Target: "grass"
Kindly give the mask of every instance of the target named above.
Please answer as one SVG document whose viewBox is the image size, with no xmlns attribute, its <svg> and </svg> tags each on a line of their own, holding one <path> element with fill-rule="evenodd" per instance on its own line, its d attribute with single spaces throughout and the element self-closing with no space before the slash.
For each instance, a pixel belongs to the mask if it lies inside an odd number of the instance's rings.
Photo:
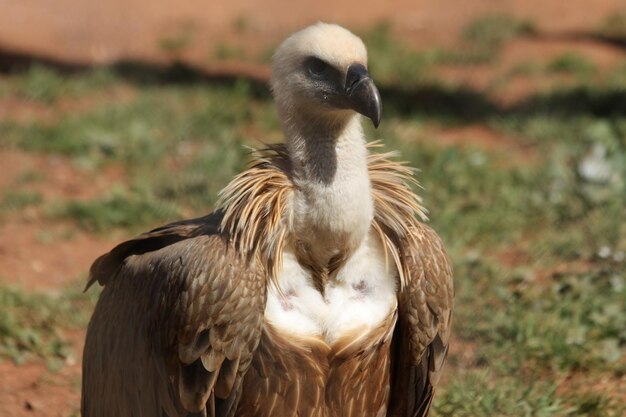
<svg viewBox="0 0 626 417">
<path fill-rule="evenodd" d="M 563 416 L 567 415 L 565 406 L 556 394 L 556 386 L 548 382 L 525 383 L 516 378 L 499 379 L 485 370 L 477 370 L 463 375 L 439 393 L 435 403 L 433 415 L 443 417 L 476 417 L 507 416 L 515 417 L 522 416 Z M 494 384 L 494 379 L 498 379 L 498 385 Z"/>
<path fill-rule="evenodd" d="M 246 14 L 241 14 L 233 20 L 232 24 L 237 33 L 243 34 L 248 32 L 255 28 L 256 23 L 254 18 Z"/>
<path fill-rule="evenodd" d="M 596 34 L 604 38 L 616 41 L 626 42 L 626 13 L 613 13 L 605 18 L 597 27 Z"/>
<path fill-rule="evenodd" d="M 365 34 L 375 78 L 379 79 L 386 113 L 379 131 L 366 127 L 369 137 L 383 137 L 388 149 L 400 149 L 402 157 L 421 170 L 418 174 L 432 226 L 443 236 L 455 265 L 456 287 L 455 336 L 470 358 L 464 363 L 457 355 L 450 356 L 451 381 L 440 389 L 434 402 L 434 416 L 621 416 L 625 410 L 624 399 L 610 390 L 594 389 L 594 383 L 605 380 L 611 388 L 626 372 L 626 259 L 626 123 L 623 68 L 588 77 L 575 77 L 568 85 L 530 94 L 526 99 L 507 107 L 493 103 L 486 94 L 434 78 L 433 69 L 446 59 L 443 51 L 416 52 L 396 39 L 390 27 L 382 25 Z M 122 165 L 130 181 L 90 201 L 41 202 L 36 193 L 13 191 L 4 195 L 2 206 L 13 214 L 30 205 L 44 205 L 50 221 L 68 219 L 91 233 L 107 233 L 115 227 L 130 235 L 174 219 L 207 213 L 214 203 L 218 190 L 247 163 L 245 146 L 282 138 L 269 97 L 244 80 L 228 83 L 133 81 L 109 72 L 109 84 L 131 83 L 137 94 L 131 102 L 111 102 L 52 121 L 0 122 L 0 145 L 67 157 L 97 170 L 110 164 Z M 79 296 L 72 288 L 55 296 L 28 293 L 0 286 L 2 331 L 0 354 L 21 361 L 30 357 L 63 358 L 68 346 L 62 328 L 83 326 L 93 304 L 93 293 Z M 468 43 L 498 47 L 517 36 L 532 33 L 532 26 L 506 17 L 490 17 L 474 22 L 465 33 Z M 493 148 L 478 142 L 464 147 L 444 143 L 436 132 L 478 124 L 507 139 Z M 591 74 L 594 63 L 573 54 L 553 57 L 548 76 Z M 56 85 L 77 85 L 95 75 L 48 75 L 49 104 L 60 98 Z M 23 80 L 34 75 L 15 75 L 8 84 L 11 94 L 23 94 Z M 31 181 L 46 182 L 32 173 L 17 181 L 26 185 Z M 529 66 L 518 71 L 540 77 L 545 73 Z M 531 161 L 525 160 L 524 149 L 538 156 Z M 567 381 L 578 379 L 586 383 L 577 385 Z"/>
<path fill-rule="evenodd" d="M 108 88 L 116 82 L 113 73 L 105 68 L 93 70 L 73 77 L 66 77 L 56 70 L 40 65 L 34 65 L 25 72 L 13 77 L 12 82 L 0 88 L 0 96 L 14 95 L 20 98 L 44 104 L 53 104 L 63 97 L 78 97 L 94 93 Z"/>
<path fill-rule="evenodd" d="M 416 52 L 393 36 L 391 24 L 382 22 L 362 35 L 364 41 L 368 46 L 370 72 L 380 79 L 383 84 L 402 85 L 415 85 L 424 79 L 427 75 L 430 65 L 434 63 L 436 56 L 427 52 Z"/>
<path fill-rule="evenodd" d="M 244 49 L 241 45 L 227 43 L 223 43 L 217 45 L 214 51 L 213 55 L 215 59 L 220 60 L 242 60 L 246 58 L 246 53 Z"/>
<path fill-rule="evenodd" d="M 507 15 L 489 15 L 477 19 L 469 24 L 463 31 L 461 35 L 465 45 L 461 48 L 433 48 L 417 51 L 407 45 L 399 37 L 394 36 L 392 26 L 387 22 L 382 22 L 361 35 L 368 47 L 370 66 L 371 71 L 381 83 L 399 86 L 413 86 L 433 79 L 433 73 L 437 65 L 469 65 L 490 63 L 495 59 L 500 48 L 507 42 L 521 36 L 527 36 L 535 33 L 535 29 L 531 22 L 519 20 Z"/>
<path fill-rule="evenodd" d="M 139 191 L 128 190 L 116 188 L 109 194 L 97 199 L 85 202 L 79 201 L 70 201 L 54 210 L 53 217 L 69 218 L 75 221 L 80 227 L 92 232 L 102 233 L 113 228 L 123 228 L 132 229 L 138 225 L 155 224 L 177 217 L 180 213 L 177 206 L 163 201 L 159 201 L 154 198 Z"/>
<path fill-rule="evenodd" d="M 489 63 L 495 60 L 500 49 L 503 45 L 512 40 L 519 37 L 532 35 L 536 33 L 536 28 L 532 22 L 525 20 L 521 20 L 506 14 L 493 14 L 479 17 L 469 23 L 462 31 L 462 37 L 466 44 L 466 48 L 448 56 L 448 61 L 453 63 L 468 64 L 479 64 Z"/>
<path fill-rule="evenodd" d="M 178 146 L 187 141 L 206 141 L 241 138 L 242 134 L 236 131 L 238 126 L 250 119 L 251 111 L 245 104 L 251 95 L 245 82 L 231 88 L 215 87 L 198 88 L 194 87 L 146 88 L 135 101 L 119 104 L 107 104 L 85 112 L 72 113 L 53 123 L 38 121 L 22 124 L 11 121 L 0 121 L 0 145 L 17 146 L 26 150 L 64 155 L 76 158 L 89 165 L 96 166 L 117 161 L 133 167 L 151 165 L 176 152 Z M 229 108 L 241 108 L 241 112 L 230 112 Z"/>
<path fill-rule="evenodd" d="M 547 66 L 547 71 L 558 73 L 566 73 L 574 75 L 587 76 L 591 75 L 596 71 L 596 67 L 590 60 L 583 56 L 572 52 L 568 52 L 554 58 Z"/>
<path fill-rule="evenodd" d="M 623 276 L 626 269 L 623 265 L 613 267 L 605 263 L 591 264 L 585 273 L 563 272 L 545 272 L 540 277 L 537 271 L 519 270 L 508 271 L 496 263 L 471 261 L 468 265 L 459 265 L 459 270 L 468 273 L 473 282 L 462 289 L 484 299 L 472 301 L 476 308 L 469 316 L 458 318 L 467 325 L 460 331 L 460 335 L 481 342 L 477 354 L 485 363 L 508 374 L 529 367 L 552 373 L 582 371 L 610 371 L 620 364 L 622 348 L 626 342 L 625 323 L 621 313 L 624 307 Z M 481 272 L 479 277 L 473 272 Z"/>
<path fill-rule="evenodd" d="M 433 74 L 437 66 L 444 65 L 468 65 L 489 63 L 494 59 L 500 46 L 517 36 L 531 33 L 531 26 L 514 20 L 505 16 L 495 16 L 473 22 L 464 32 L 464 38 L 469 44 L 462 48 L 429 48 L 417 51 L 405 43 L 393 33 L 393 28 L 388 22 L 382 22 L 360 35 L 367 45 L 370 65 L 370 72 L 375 75 L 379 84 L 406 87 L 412 87 L 432 82 L 434 78 Z"/>
<path fill-rule="evenodd" d="M 0 213 L 16 212 L 30 206 L 34 206 L 38 205 L 44 200 L 40 193 L 27 190 L 10 190 L 0 197 Z"/>
<path fill-rule="evenodd" d="M 173 33 L 163 37 L 159 40 L 158 45 L 159 49 L 173 56 L 179 55 L 188 48 L 190 47 L 194 39 L 194 31 L 192 27 L 183 26 Z"/>
<path fill-rule="evenodd" d="M 30 293 L 10 286 L 0 285 L 0 304 L 2 308 L 0 312 L 0 357 L 8 358 L 18 363 L 37 357 L 46 358 L 52 365 L 56 361 L 63 360 L 74 354 L 61 329 L 73 328 L 77 329 L 86 326 L 89 316 L 89 312 L 94 306 L 98 291 L 91 291 L 86 295 L 79 290 L 77 286 L 66 289 L 58 295 L 51 295 L 43 293 Z"/>
<path fill-rule="evenodd" d="M 532 22 L 524 20 L 519 20 L 512 16 L 504 14 L 494 14 L 480 17 L 471 22 L 464 28 L 463 33 L 465 39 L 473 43 L 487 47 L 496 48 L 517 37 L 535 34 L 536 30 Z"/>
<path fill-rule="evenodd" d="M 537 380 L 523 380 L 517 376 L 505 377 L 497 376 L 486 370 L 480 369 L 460 374 L 453 382 L 438 392 L 431 415 L 438 417 L 490 417 L 494 416 L 511 417 L 527 416 L 531 417 L 620 417 L 626 409 L 624 405 L 603 395 L 589 392 L 577 396 L 559 394 L 557 385 L 551 381 Z"/>
</svg>

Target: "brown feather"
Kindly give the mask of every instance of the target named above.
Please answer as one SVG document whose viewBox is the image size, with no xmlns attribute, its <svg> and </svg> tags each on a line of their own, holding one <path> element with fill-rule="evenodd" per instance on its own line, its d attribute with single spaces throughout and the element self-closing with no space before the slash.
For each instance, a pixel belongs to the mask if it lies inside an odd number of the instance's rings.
<svg viewBox="0 0 626 417">
<path fill-rule="evenodd" d="M 260 337 L 265 299 L 266 279 L 255 267 L 237 256 L 217 230 L 220 212 L 200 219 L 176 223 L 155 230 L 118 246 L 95 262 L 91 270 L 90 282 L 98 281 L 105 284 L 88 329 L 83 366 L 82 414 L 87 417 L 114 416 L 122 417 L 162 415 L 163 410 L 171 417 L 187 415 L 189 411 L 203 413 L 206 406 L 210 414 L 222 417 L 234 416 L 234 405 L 240 397 L 241 381 L 249 366 Z"/>
<path fill-rule="evenodd" d="M 409 271 L 407 284 L 399 296 L 399 318 L 394 335 L 392 360 L 392 378 L 389 417 L 424 417 L 428 415 L 435 389 L 441 374 L 448 350 L 454 292 L 451 266 L 440 239 L 433 230 L 420 222 L 416 228 L 412 229 L 413 239 L 405 242 L 405 261 Z"/>
</svg>

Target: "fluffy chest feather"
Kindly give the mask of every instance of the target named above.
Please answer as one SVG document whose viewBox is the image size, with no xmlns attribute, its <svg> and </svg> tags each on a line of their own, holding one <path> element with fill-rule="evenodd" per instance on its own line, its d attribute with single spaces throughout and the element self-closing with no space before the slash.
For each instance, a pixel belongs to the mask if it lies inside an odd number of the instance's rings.
<svg viewBox="0 0 626 417">
<path fill-rule="evenodd" d="M 298 262 L 292 251 L 285 251 L 283 261 L 283 267 L 278 279 L 283 295 L 272 287 L 269 291 L 265 317 L 278 331 L 289 334 L 322 339 L 331 346 L 343 336 L 364 334 L 377 326 L 395 311 L 397 305 L 396 290 L 396 279 L 397 273 L 391 261 L 387 264 L 382 246 L 376 236 L 370 233 L 337 274 L 328 284 L 323 295 L 315 288 L 310 272 Z"/>
</svg>

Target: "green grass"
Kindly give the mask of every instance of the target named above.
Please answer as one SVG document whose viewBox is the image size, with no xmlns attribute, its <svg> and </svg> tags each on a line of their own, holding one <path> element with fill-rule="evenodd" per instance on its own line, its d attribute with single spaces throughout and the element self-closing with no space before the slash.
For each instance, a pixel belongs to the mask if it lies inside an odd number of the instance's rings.
<svg viewBox="0 0 626 417">
<path fill-rule="evenodd" d="M 501 45 L 517 36 L 532 33 L 530 24 L 509 20 L 513 19 L 502 16 L 490 16 L 472 23 L 464 32 L 464 38 L 469 44 L 461 48 L 430 48 L 419 50 L 412 48 L 393 34 L 393 27 L 387 22 L 382 22 L 360 35 L 368 47 L 370 72 L 375 76 L 379 85 L 413 87 L 434 81 L 433 75 L 437 66 L 446 65 L 464 65 L 483 64 L 491 62 L 496 56 L 498 49 Z M 271 53 L 267 53 L 263 56 L 270 57 Z"/>
<path fill-rule="evenodd" d="M 243 146 L 239 148 L 232 143 L 222 142 L 223 148 L 219 143 L 215 144 L 210 143 L 194 150 L 194 155 L 182 164 L 179 172 L 175 176 L 166 171 L 155 172 L 148 168 L 135 171 L 132 181 L 133 185 L 129 187 L 114 187 L 106 195 L 89 201 L 66 201 L 49 209 L 51 218 L 69 219 L 75 222 L 81 228 L 89 232 L 104 233 L 112 229 L 121 228 L 141 232 L 143 228 L 153 225 L 176 220 L 186 213 L 201 213 L 210 209 L 216 201 L 219 190 L 238 172 L 244 168 L 244 155 L 246 151 Z"/>
<path fill-rule="evenodd" d="M 424 80 L 431 66 L 436 60 L 436 55 L 428 52 L 418 52 L 413 50 L 392 34 L 392 25 L 382 22 L 362 35 L 364 41 L 368 46 L 369 63 L 370 71 L 382 84 L 401 85 L 414 85 Z"/>
<path fill-rule="evenodd" d="M 479 370 L 462 375 L 439 393 L 435 403 L 433 415 L 443 417 L 481 417 L 504 416 L 516 417 L 521 416 L 547 417 L 568 415 L 563 400 L 559 399 L 555 392 L 555 386 L 548 382 L 524 382 L 517 378 L 512 377 L 504 378 L 496 378 L 487 371 Z"/>
<path fill-rule="evenodd" d="M 213 53 L 214 58 L 218 60 L 241 60 L 245 59 L 247 55 L 245 50 L 241 45 L 225 43 L 217 45 Z"/>
<path fill-rule="evenodd" d="M 619 91 L 623 91 L 626 87 L 626 58 L 622 62 L 610 71 L 607 77 L 607 84 L 612 86 L 615 90 Z"/>
<path fill-rule="evenodd" d="M 624 42 L 626 41 L 626 13 L 613 13 L 608 16 L 599 24 L 597 29 L 596 34 L 602 37 L 612 40 Z"/>
<path fill-rule="evenodd" d="M 157 176 L 157 180 L 152 176 L 143 175 L 137 178 L 137 183 L 149 190 L 161 201 L 174 201 L 194 210 L 201 211 L 213 206 L 217 199 L 217 194 L 233 176 L 245 168 L 245 155 L 249 152 L 243 147 L 227 140 L 217 143 L 208 143 L 195 151 L 194 155 L 182 167 L 176 177 L 165 173 Z"/>
<path fill-rule="evenodd" d="M 5 285 L 0 285 L 0 304 L 2 308 L 0 312 L 0 357 L 8 358 L 18 363 L 37 357 L 46 358 L 53 366 L 55 361 L 65 359 L 74 354 L 61 329 L 71 328 L 76 329 L 86 326 L 90 310 L 94 307 L 98 291 L 91 291 L 87 294 L 83 294 L 79 289 L 80 284 L 66 289 L 58 295 L 53 295 L 42 293 L 32 293 Z"/>
<path fill-rule="evenodd" d="M 182 27 L 173 33 L 163 37 L 158 41 L 158 46 L 162 51 L 172 55 L 176 55 L 181 53 L 193 43 L 194 35 L 193 27 Z"/>
<path fill-rule="evenodd" d="M 427 81 L 432 81 L 435 67 L 439 65 L 469 65 L 490 63 L 496 58 L 499 48 L 509 41 L 517 37 L 532 35 L 536 30 L 530 22 L 519 20 L 507 15 L 488 15 L 477 19 L 469 24 L 463 31 L 461 35 L 466 44 L 461 48 L 430 48 L 417 51 L 410 47 L 399 38 L 393 34 L 393 28 L 388 22 L 382 22 L 362 34 L 363 39 L 368 47 L 370 69 L 380 83 L 397 86 L 414 86 Z"/>
<path fill-rule="evenodd" d="M 517 417 L 522 416 L 539 417 L 620 417 L 626 409 L 624 405 L 601 394 L 586 392 L 580 395 L 558 394 L 556 384 L 550 381 L 524 379 L 517 375 L 502 377 L 482 369 L 459 374 L 449 385 L 438 391 L 432 412 L 433 417 Z"/>
<path fill-rule="evenodd" d="M 278 128 L 272 108 L 266 98 L 257 99 L 249 84 L 245 80 L 229 86 L 172 86 L 163 88 L 145 87 L 134 101 L 117 104 L 105 104 L 83 113 L 71 113 L 52 123 L 45 121 L 22 124 L 11 121 L 0 122 L 0 145 L 20 147 L 25 150 L 55 154 L 72 158 L 76 164 L 96 171 L 109 164 L 122 165 L 128 171 L 131 183 L 129 187 L 113 188 L 100 197 L 90 201 L 56 201 L 47 211 L 52 219 L 72 219 L 84 230 L 100 233 L 112 228 L 143 227 L 170 220 L 194 210 L 208 210 L 216 200 L 218 192 L 234 174 L 244 167 L 245 145 L 249 143 L 248 132 L 268 132 L 262 139 L 270 141 L 272 136 L 268 133 Z M 28 191 L 11 191 L 0 202 L 0 211 L 13 211 L 42 202 L 39 195 Z M 167 164 L 174 164 L 180 167 L 179 175 L 170 175 Z"/>
<path fill-rule="evenodd" d="M 587 58 L 573 52 L 568 52 L 556 57 L 548 64 L 547 69 L 548 71 L 556 73 L 566 73 L 574 75 L 587 76 L 592 75 L 596 70 L 595 65 Z"/>
<path fill-rule="evenodd" d="M 503 14 L 494 14 L 480 17 L 471 22 L 464 28 L 463 33 L 464 38 L 472 43 L 492 48 L 496 48 L 517 37 L 531 35 L 535 33 L 536 29 L 531 21 L 521 20 L 509 15 Z"/>
<path fill-rule="evenodd" d="M 25 72 L 16 76 L 10 84 L 0 89 L 0 96 L 11 95 L 49 105 L 54 103 L 62 97 L 79 97 L 109 88 L 117 81 L 114 74 L 106 68 L 98 69 L 74 76 L 65 76 L 59 71 L 40 65 L 35 65 Z"/>
<path fill-rule="evenodd" d="M 0 122 L 0 145 L 21 147 L 26 150 L 65 155 L 76 158 L 86 165 L 97 166 L 113 162 L 126 164 L 130 167 L 151 166 L 167 156 L 176 154 L 178 147 L 189 141 L 240 140 L 243 134 L 236 129 L 250 120 L 252 110 L 248 104 L 251 93 L 243 81 L 232 88 L 195 86 L 160 88 L 147 87 L 134 101 L 118 104 L 107 104 L 82 113 L 72 113 L 53 123 L 36 121 L 25 124 L 8 121 Z M 232 108 L 240 109 L 233 113 Z"/>
<path fill-rule="evenodd" d="M 38 205 L 44 200 L 40 193 L 27 190 L 10 190 L 0 197 L 0 213 L 15 212 L 30 206 L 34 206 Z"/>
<path fill-rule="evenodd" d="M 512 40 L 519 37 L 532 35 L 536 32 L 536 28 L 532 22 L 518 19 L 512 16 L 504 14 L 493 14 L 479 17 L 469 23 L 463 30 L 461 35 L 463 40 L 466 44 L 464 48 L 447 56 L 447 61 L 451 63 L 466 64 L 482 64 L 489 63 L 495 60 L 500 49 L 503 45 Z"/>
<path fill-rule="evenodd" d="M 626 323 L 622 313 L 626 304 L 626 299 L 623 293 L 625 265 L 613 265 L 609 262 L 598 262 L 589 266 L 589 271 L 580 274 L 552 272 L 539 280 L 538 271 L 528 267 L 509 270 L 493 261 L 471 259 L 457 266 L 457 270 L 473 282 L 461 284 L 460 288 L 470 299 L 460 300 L 472 302 L 472 311 L 460 309 L 458 320 L 466 324 L 458 333 L 469 340 L 480 341 L 477 354 L 484 363 L 505 373 L 512 373 L 525 368 L 540 369 L 545 372 L 602 371 L 611 371 L 622 357 L 623 347 L 626 342 Z"/>
<path fill-rule="evenodd" d="M 248 32 L 255 27 L 256 23 L 254 18 L 246 14 L 241 14 L 234 19 L 232 23 L 233 27 L 238 33 L 243 34 Z"/>
<path fill-rule="evenodd" d="M 114 228 L 125 228 L 132 229 L 144 225 L 160 223 L 181 215 L 177 205 L 156 198 L 139 190 L 114 189 L 109 194 L 91 201 L 70 201 L 54 210 L 53 217 L 68 218 L 76 221 L 78 225 L 88 231 L 101 233 Z"/>
</svg>

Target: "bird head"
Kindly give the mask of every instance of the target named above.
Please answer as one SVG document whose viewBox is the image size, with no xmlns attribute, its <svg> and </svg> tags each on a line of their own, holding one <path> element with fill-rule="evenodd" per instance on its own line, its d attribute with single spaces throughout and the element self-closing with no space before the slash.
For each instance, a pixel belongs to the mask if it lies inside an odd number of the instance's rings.
<svg viewBox="0 0 626 417">
<path fill-rule="evenodd" d="M 356 112 L 368 117 L 377 128 L 380 122 L 382 109 L 380 94 L 367 70 L 367 52 L 362 40 L 344 28 L 333 24 L 317 23 L 292 35 L 280 45 L 273 57 L 273 73 L 271 86 L 279 111 L 288 114 L 298 114 L 318 120 L 340 120 L 350 117 Z"/>
</svg>

